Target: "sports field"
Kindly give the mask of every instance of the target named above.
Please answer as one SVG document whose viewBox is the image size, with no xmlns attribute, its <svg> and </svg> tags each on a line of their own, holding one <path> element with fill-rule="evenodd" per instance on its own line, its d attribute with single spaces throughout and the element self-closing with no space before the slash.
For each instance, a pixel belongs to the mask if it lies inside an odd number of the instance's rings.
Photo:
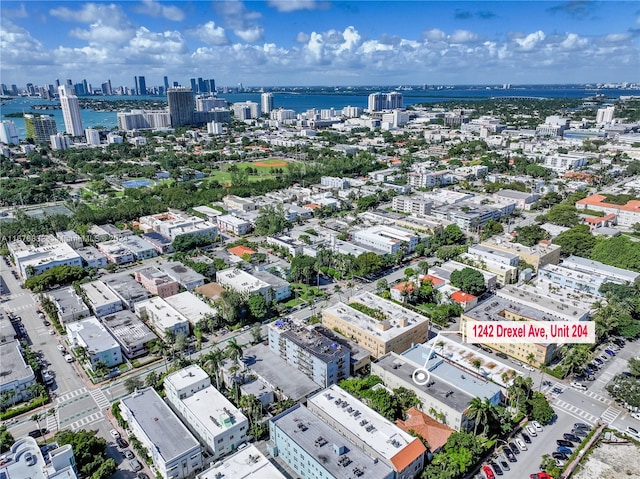
<svg viewBox="0 0 640 479">
<path fill-rule="evenodd" d="M 287 161 L 277 158 L 271 158 L 252 162 L 239 162 L 234 164 L 239 170 L 243 170 L 249 167 L 256 170 L 255 174 L 250 174 L 248 178 L 249 182 L 254 182 L 266 179 L 273 178 L 272 170 L 276 168 L 285 168 L 288 163 Z M 216 181 L 222 185 L 226 185 L 231 183 L 231 172 L 227 170 L 231 165 L 226 164 L 222 165 L 220 170 L 216 170 L 212 172 L 210 177 L 208 177 L 208 181 Z"/>
</svg>

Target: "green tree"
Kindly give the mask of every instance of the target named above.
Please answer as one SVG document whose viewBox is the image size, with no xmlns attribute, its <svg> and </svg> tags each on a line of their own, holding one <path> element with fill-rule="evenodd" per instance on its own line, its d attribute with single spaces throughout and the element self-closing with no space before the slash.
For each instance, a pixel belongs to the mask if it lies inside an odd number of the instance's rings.
<svg viewBox="0 0 640 479">
<path fill-rule="evenodd" d="M 489 402 L 488 398 L 482 399 L 476 397 L 470 401 L 466 414 L 466 416 L 474 421 L 474 434 L 477 434 L 478 428 L 480 427 L 483 435 L 487 436 L 490 430 L 495 429 L 498 422 L 498 415 L 495 406 Z"/>
<path fill-rule="evenodd" d="M 109 458 L 100 464 L 99 468 L 91 475 L 91 479 L 108 479 L 117 471 L 117 465 L 113 458 Z"/>
<path fill-rule="evenodd" d="M 240 293 L 231 289 L 223 291 L 217 303 L 221 315 L 228 324 L 234 324 L 245 315 L 245 301 L 243 295 Z"/>
<path fill-rule="evenodd" d="M 554 224 L 566 227 L 572 227 L 577 225 L 582 221 L 575 206 L 563 203 L 551 207 L 549 211 L 545 216 L 546 220 Z"/>
<path fill-rule="evenodd" d="M 462 269 L 453 271 L 450 276 L 450 283 L 454 286 L 459 288 L 464 292 L 471 295 L 478 296 L 482 294 L 487 290 L 484 281 L 484 277 L 481 272 L 471 268 L 466 267 Z"/>
<path fill-rule="evenodd" d="M 251 329 L 252 342 L 255 344 L 261 343 L 263 339 L 262 332 L 262 328 L 260 324 L 255 324 Z"/>
<path fill-rule="evenodd" d="M 145 386 L 149 387 L 153 387 L 154 389 L 158 387 L 160 379 L 156 372 L 152 371 L 150 371 L 145 378 Z"/>
<path fill-rule="evenodd" d="M 529 401 L 531 409 L 531 418 L 543 424 L 549 424 L 553 420 L 555 413 L 545 396 L 541 393 L 535 390 L 532 397 Z"/>
<path fill-rule="evenodd" d="M 70 444 L 73 449 L 77 470 L 82 477 L 90 477 L 101 468 L 102 464 L 107 460 L 106 449 L 107 443 L 105 439 L 97 436 L 97 431 L 89 431 L 83 429 L 76 431 L 62 430 L 55 434 L 55 441 L 60 445 Z"/>
<path fill-rule="evenodd" d="M 493 220 L 488 220 L 482 228 L 480 235 L 480 240 L 485 240 L 493 236 L 503 233 L 504 229 L 501 223 L 497 221 Z"/>
<path fill-rule="evenodd" d="M 562 474 L 562 470 L 557 464 L 555 458 L 548 454 L 544 454 L 541 459 L 541 469 L 548 473 L 551 477 L 555 478 L 559 478 Z"/>
<path fill-rule="evenodd" d="M 0 454 L 7 452 L 12 445 L 13 445 L 15 441 L 12 435 L 8 430 L 7 425 L 2 425 L 0 428 Z"/>
<path fill-rule="evenodd" d="M 254 293 L 249 296 L 247 303 L 252 317 L 256 319 L 261 321 L 268 315 L 269 311 L 269 305 L 261 294 L 257 293 Z"/>
<path fill-rule="evenodd" d="M 389 289 L 389 285 L 387 280 L 383 278 L 383 279 L 378 280 L 376 283 L 376 292 L 379 294 Z"/>
<path fill-rule="evenodd" d="M 443 236 L 444 244 L 449 245 L 462 244 L 466 241 L 466 237 L 460 228 L 460 227 L 454 224 L 450 224 L 444 228 L 442 235 Z"/>
<path fill-rule="evenodd" d="M 290 225 L 286 218 L 284 208 L 280 205 L 273 205 L 269 204 L 261 208 L 258 216 L 255 221 L 255 232 L 260 235 L 265 236 L 270 236 L 281 232 L 290 227 Z"/>
<path fill-rule="evenodd" d="M 216 387 L 219 391 L 220 387 L 220 380 L 221 366 L 224 359 L 224 352 L 217 347 L 213 347 L 206 355 L 200 357 L 199 362 L 200 365 L 210 377 L 214 378 L 216 385 Z"/>
<path fill-rule="evenodd" d="M 131 378 L 127 378 L 124 382 L 125 389 L 126 389 L 128 393 L 133 393 L 135 390 L 140 389 L 144 386 L 144 384 L 140 378 L 136 377 L 129 377 Z"/>
<path fill-rule="evenodd" d="M 230 359 L 235 363 L 238 364 L 240 359 L 243 357 L 243 347 L 237 343 L 236 338 L 233 338 L 228 341 L 226 348 L 225 347 L 226 356 Z"/>
<path fill-rule="evenodd" d="M 298 255 L 292 259 L 291 263 L 290 276 L 292 282 L 302 282 L 306 284 L 310 284 L 311 280 L 314 279 L 317 273 L 317 262 L 315 258 L 305 255 Z"/>
<path fill-rule="evenodd" d="M 559 234 L 553 241 L 553 243 L 561 246 L 563 253 L 588 258 L 591 256 L 594 247 L 596 243 L 596 237 L 593 236 L 590 231 L 588 225 L 577 225 L 572 228 Z"/>
<path fill-rule="evenodd" d="M 640 359 L 634 358 L 630 358 L 628 362 L 629 372 L 633 375 L 637 377 L 640 377 Z"/>
<path fill-rule="evenodd" d="M 541 240 L 549 238 L 549 233 L 547 232 L 538 225 L 529 225 L 531 226 L 515 227 L 516 237 L 516 242 L 529 247 L 533 246 L 539 243 Z"/>
<path fill-rule="evenodd" d="M 359 276 L 366 276 L 373 273 L 377 272 L 382 266 L 382 258 L 374 252 L 370 252 L 360 254 L 356 257 L 354 263 L 355 269 L 355 273 Z"/>
<path fill-rule="evenodd" d="M 640 242 L 635 242 L 626 236 L 619 236 L 614 238 L 602 239 L 598 239 L 592 251 L 591 259 L 613 266 L 634 271 L 640 271 Z"/>
</svg>

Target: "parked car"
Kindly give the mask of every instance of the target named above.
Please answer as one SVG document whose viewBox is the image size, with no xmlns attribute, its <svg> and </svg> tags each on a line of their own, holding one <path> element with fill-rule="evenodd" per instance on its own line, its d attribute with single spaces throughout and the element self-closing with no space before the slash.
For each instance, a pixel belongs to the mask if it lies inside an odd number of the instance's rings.
<svg viewBox="0 0 640 479">
<path fill-rule="evenodd" d="M 73 362 L 74 361 L 74 357 L 70 354 L 66 354 L 64 357 L 65 361 L 69 363 Z"/>
<path fill-rule="evenodd" d="M 552 453 L 552 458 L 557 459 L 555 460 L 560 460 L 564 461 L 568 460 L 568 455 L 565 454 L 560 452 L 555 451 L 555 452 Z"/>
<path fill-rule="evenodd" d="M 131 459 L 129 462 L 131 469 L 135 472 L 137 472 L 143 469 L 143 467 L 139 460 L 137 459 Z"/>
<path fill-rule="evenodd" d="M 111 429 L 109 432 L 111 436 L 115 439 L 117 439 L 121 437 L 120 433 L 115 429 Z"/>
<path fill-rule="evenodd" d="M 503 471 L 501 467 L 494 461 L 491 461 L 490 464 L 489 464 L 495 473 L 495 474 L 499 476 L 503 475 Z"/>
<path fill-rule="evenodd" d="M 527 424 L 527 425 L 525 428 L 529 435 L 534 437 L 537 436 L 536 428 L 531 424 Z"/>
<path fill-rule="evenodd" d="M 530 479 L 552 479 L 552 477 L 547 473 L 543 471 L 542 471 L 529 475 Z"/>
<path fill-rule="evenodd" d="M 527 433 L 523 432 L 521 432 L 522 439 L 523 439 L 526 444 L 531 444 L 531 439 Z"/>
<path fill-rule="evenodd" d="M 558 446 L 562 446 L 570 448 L 574 447 L 574 444 L 570 441 L 559 439 L 560 440 L 556 440 L 556 442 Z"/>
<path fill-rule="evenodd" d="M 605 353 L 613 357 L 614 356 L 616 355 L 614 351 L 610 349 L 605 349 Z"/>
<path fill-rule="evenodd" d="M 589 424 L 581 423 L 574 423 L 574 428 L 576 429 L 580 429 L 591 430 L 591 426 L 587 425 Z"/>
<path fill-rule="evenodd" d="M 518 438 L 516 438 L 515 441 L 516 444 L 520 450 L 521 451 L 527 451 L 527 447 L 525 443 L 522 439 Z"/>
<path fill-rule="evenodd" d="M 558 446 L 556 450 L 557 452 L 565 454 L 566 456 L 570 456 L 572 454 L 572 450 L 570 448 L 563 446 Z"/>
<path fill-rule="evenodd" d="M 632 414 L 631 412 L 631 417 L 636 418 L 634 419 L 640 420 L 640 412 L 633 412 Z"/>
<path fill-rule="evenodd" d="M 48 433 L 48 430 L 44 428 L 40 429 L 36 429 L 28 432 L 28 434 L 30 437 L 37 438 L 43 436 Z"/>
<path fill-rule="evenodd" d="M 486 465 L 485 464 L 482 468 L 482 470 L 483 474 L 486 479 L 495 479 L 495 476 L 493 471 L 490 466 Z"/>
<path fill-rule="evenodd" d="M 137 477 L 137 479 L 149 479 L 149 477 L 146 473 L 142 472 L 138 472 Z"/>
<path fill-rule="evenodd" d="M 539 432 L 543 430 L 542 426 L 536 421 L 532 421 L 528 424 L 530 424 Z"/>
<path fill-rule="evenodd" d="M 117 446 L 121 448 L 125 448 L 128 447 L 128 444 L 126 440 L 125 440 L 121 437 L 117 438 L 116 437 L 116 442 Z"/>
<path fill-rule="evenodd" d="M 512 442 L 509 443 L 509 447 L 514 455 L 519 455 L 521 451 L 520 450 L 516 443 L 512 441 Z"/>
<path fill-rule="evenodd" d="M 581 438 L 573 434 L 567 433 L 566 432 L 563 436 L 565 440 L 570 441 L 574 443 L 578 443 L 581 442 Z"/>
<path fill-rule="evenodd" d="M 640 439 L 640 432 L 635 428 L 628 426 L 625 432 L 630 435 L 637 439 Z"/>
<path fill-rule="evenodd" d="M 604 361 L 598 357 L 596 357 L 595 359 L 594 357 L 594 362 L 599 366 L 603 365 L 604 363 Z"/>
<path fill-rule="evenodd" d="M 134 455 L 131 450 L 127 449 L 126 449 L 122 452 L 125 457 L 125 458 L 129 459 L 133 459 L 134 457 Z"/>
<path fill-rule="evenodd" d="M 598 357 L 604 362 L 605 362 L 609 360 L 609 356 L 608 355 L 603 353 Z"/>
<path fill-rule="evenodd" d="M 507 360 L 508 358 L 508 357 L 505 353 L 499 352 L 497 352 L 496 355 L 497 357 Z"/>
<path fill-rule="evenodd" d="M 570 385 L 574 388 L 585 391 L 588 389 L 585 385 L 581 383 L 576 381 L 572 381 Z"/>
<path fill-rule="evenodd" d="M 508 462 L 504 457 L 500 456 L 498 459 L 498 462 L 503 471 L 509 471 L 510 469 L 509 463 Z"/>
<path fill-rule="evenodd" d="M 586 437 L 588 433 L 587 432 L 586 430 L 582 429 L 572 429 L 571 434 L 575 435 L 579 437 Z"/>
<path fill-rule="evenodd" d="M 63 345 L 59 344 L 58 343 L 57 348 L 58 350 L 62 352 L 66 351 L 65 350 L 65 347 Z"/>
<path fill-rule="evenodd" d="M 517 462 L 517 459 L 509 447 L 505 446 L 503 450 L 505 455 L 509 462 Z"/>
</svg>

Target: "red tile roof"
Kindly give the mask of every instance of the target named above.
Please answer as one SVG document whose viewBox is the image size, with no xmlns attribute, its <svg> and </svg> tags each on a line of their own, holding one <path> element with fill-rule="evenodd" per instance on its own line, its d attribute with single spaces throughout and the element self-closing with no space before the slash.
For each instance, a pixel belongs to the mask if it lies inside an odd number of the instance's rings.
<svg viewBox="0 0 640 479">
<path fill-rule="evenodd" d="M 255 251 L 250 248 L 245 246 L 239 245 L 240 246 L 233 247 L 229 249 L 228 248 L 228 252 L 235 255 L 239 257 L 242 257 L 242 255 L 247 254 L 252 255 L 256 253 L 256 251 Z"/>
<path fill-rule="evenodd" d="M 426 448 L 418 438 L 416 438 L 398 453 L 395 456 L 391 457 L 391 461 L 396 471 L 403 471 L 422 455 L 426 453 Z"/>
<path fill-rule="evenodd" d="M 477 298 L 476 297 L 476 296 L 460 291 L 456 291 L 455 293 L 451 294 L 451 299 L 456 302 L 459 303 L 467 303 L 472 301 Z"/>
<path fill-rule="evenodd" d="M 414 407 L 407 410 L 407 421 L 397 420 L 396 425 L 406 432 L 413 431 L 426 440 L 431 451 L 435 451 L 443 446 L 454 430 L 436 420 Z"/>
</svg>

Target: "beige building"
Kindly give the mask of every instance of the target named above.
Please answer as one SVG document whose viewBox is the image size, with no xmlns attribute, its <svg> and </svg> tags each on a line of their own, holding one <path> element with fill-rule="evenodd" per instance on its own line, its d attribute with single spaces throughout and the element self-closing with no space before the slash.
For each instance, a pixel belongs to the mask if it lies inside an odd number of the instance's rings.
<svg viewBox="0 0 640 479">
<path fill-rule="evenodd" d="M 561 247 L 545 240 L 531 247 L 528 247 L 518 243 L 506 241 L 504 237 L 494 237 L 482 242 L 481 245 L 489 247 L 498 250 L 518 255 L 519 259 L 533 266 L 534 270 L 537 272 L 539 268 L 548 264 L 558 264 L 560 259 Z"/>
<path fill-rule="evenodd" d="M 349 299 L 351 304 L 357 303 L 365 306 L 374 317 L 358 310 L 348 304 L 341 302 L 323 310 L 323 326 L 338 332 L 370 352 L 373 358 L 378 358 L 390 352 L 401 353 L 410 348 L 413 344 L 426 342 L 428 335 L 428 318 L 369 292 L 363 292 Z"/>
</svg>

